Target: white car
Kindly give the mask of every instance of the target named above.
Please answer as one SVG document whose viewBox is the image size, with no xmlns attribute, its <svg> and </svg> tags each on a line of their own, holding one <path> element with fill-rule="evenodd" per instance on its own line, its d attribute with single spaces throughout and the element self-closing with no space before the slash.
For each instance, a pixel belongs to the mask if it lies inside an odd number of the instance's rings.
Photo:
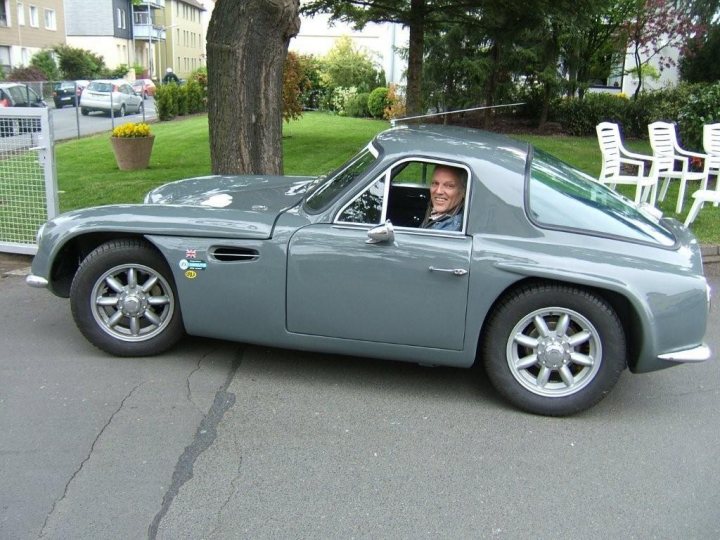
<svg viewBox="0 0 720 540">
<path fill-rule="evenodd" d="M 83 90 L 80 101 L 81 113 L 86 116 L 91 112 L 96 111 L 100 111 L 108 113 L 112 110 L 115 116 L 123 116 L 128 113 L 140 113 L 143 109 L 143 98 L 135 92 L 130 84 L 125 81 L 119 80 L 94 80 L 89 83 L 87 87 Z"/>
</svg>

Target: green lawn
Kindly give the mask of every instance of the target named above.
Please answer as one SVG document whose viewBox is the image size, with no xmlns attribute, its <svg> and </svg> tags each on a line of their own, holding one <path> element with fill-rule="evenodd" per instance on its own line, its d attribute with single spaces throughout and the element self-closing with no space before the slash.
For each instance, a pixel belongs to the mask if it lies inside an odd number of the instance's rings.
<svg viewBox="0 0 720 540">
<path fill-rule="evenodd" d="M 95 205 L 133 202 L 139 202 L 149 189 L 173 180 L 210 173 L 207 117 L 203 115 L 164 123 L 152 124 L 152 131 L 156 136 L 150 168 L 132 172 L 118 171 L 106 134 L 56 144 L 56 156 L 61 211 Z M 389 124 L 383 121 L 339 117 L 320 113 L 306 113 L 301 120 L 285 124 L 283 145 L 285 173 L 292 175 L 312 175 L 325 173 L 338 166 L 361 148 L 377 133 L 388 128 Z M 515 138 L 527 141 L 555 155 L 591 175 L 597 176 L 600 169 L 600 152 L 595 137 L 584 138 L 561 136 L 519 135 Z M 706 243 L 720 243 L 720 209 L 706 207 L 692 226 L 699 239 Z M 683 219 L 689 209 L 691 200 L 688 192 L 683 214 L 677 217 L 673 214 L 678 182 L 674 182 L 661 209 L 667 214 Z M 644 141 L 629 141 L 628 146 L 635 151 L 649 154 L 649 145 Z M 691 192 L 698 186 L 692 182 L 687 189 Z"/>
</svg>

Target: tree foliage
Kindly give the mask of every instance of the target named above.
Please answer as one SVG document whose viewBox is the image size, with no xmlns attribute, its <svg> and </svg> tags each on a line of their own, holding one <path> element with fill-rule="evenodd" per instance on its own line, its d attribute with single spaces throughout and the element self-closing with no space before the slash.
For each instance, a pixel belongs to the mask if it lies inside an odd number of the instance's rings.
<svg viewBox="0 0 720 540">
<path fill-rule="evenodd" d="M 52 51 L 48 50 L 43 50 L 32 56 L 30 64 L 44 73 L 46 80 L 54 81 L 60 78 L 60 72 Z"/>
<path fill-rule="evenodd" d="M 375 65 L 369 55 L 365 51 L 355 48 L 351 39 L 347 36 L 342 36 L 336 40 L 334 45 L 323 59 L 323 72 L 326 78 L 325 86 L 331 89 L 338 87 L 350 88 L 355 87 L 358 92 L 367 92 L 379 86 L 384 86 L 384 72 Z"/>
<path fill-rule="evenodd" d="M 299 55 L 290 51 L 286 58 L 284 69 L 282 97 L 283 99 L 283 119 L 287 122 L 298 119 L 302 116 L 303 107 L 301 97 L 310 88 L 310 81 L 306 75 L 304 69 L 304 64 Z"/>
<path fill-rule="evenodd" d="M 67 45 L 59 45 L 54 49 L 59 58 L 59 66 L 64 78 L 69 79 L 92 79 L 102 77 L 107 71 L 103 57 L 88 50 L 74 47 Z"/>
</svg>

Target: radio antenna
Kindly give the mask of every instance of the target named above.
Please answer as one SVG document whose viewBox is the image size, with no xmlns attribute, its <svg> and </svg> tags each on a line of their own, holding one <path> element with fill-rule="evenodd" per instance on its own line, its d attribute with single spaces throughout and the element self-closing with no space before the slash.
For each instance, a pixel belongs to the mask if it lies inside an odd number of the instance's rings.
<svg viewBox="0 0 720 540">
<path fill-rule="evenodd" d="M 511 107 L 525 105 L 524 101 L 517 103 L 489 106 L 484 106 L 472 108 L 456 110 L 438 113 L 434 113 L 393 119 L 390 121 L 392 128 L 399 122 L 405 122 L 411 120 L 443 116 L 460 113 L 491 109 Z"/>
</svg>

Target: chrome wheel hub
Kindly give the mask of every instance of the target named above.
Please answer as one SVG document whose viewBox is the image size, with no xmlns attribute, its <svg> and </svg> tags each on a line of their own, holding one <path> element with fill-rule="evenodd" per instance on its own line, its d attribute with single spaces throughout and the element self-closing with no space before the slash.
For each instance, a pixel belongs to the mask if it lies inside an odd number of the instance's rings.
<svg viewBox="0 0 720 540">
<path fill-rule="evenodd" d="M 549 307 L 532 312 L 521 319 L 513 329 L 509 336 L 506 350 L 508 365 L 513 376 L 523 387 L 535 394 L 546 397 L 563 397 L 576 393 L 588 385 L 598 373 L 602 360 L 602 346 L 599 333 L 592 323 L 580 313 L 562 307 Z"/>
<path fill-rule="evenodd" d="M 152 338 L 164 330 L 170 322 L 174 311 L 175 304 L 173 292 L 169 284 L 161 274 L 147 266 L 126 264 L 114 267 L 100 276 L 93 287 L 91 300 L 93 317 L 101 329 L 113 337 L 125 341 L 142 341 Z"/>
</svg>

